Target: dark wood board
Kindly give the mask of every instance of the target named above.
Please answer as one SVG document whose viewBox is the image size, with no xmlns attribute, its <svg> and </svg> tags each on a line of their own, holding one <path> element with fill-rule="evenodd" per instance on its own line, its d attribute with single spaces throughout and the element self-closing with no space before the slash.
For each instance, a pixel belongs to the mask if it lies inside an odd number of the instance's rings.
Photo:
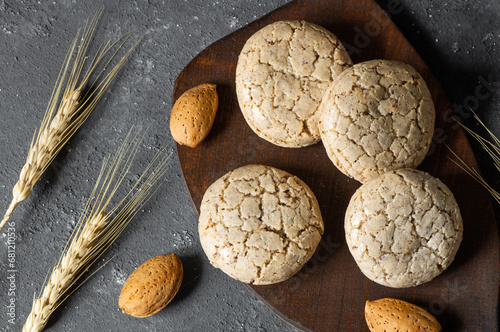
<svg viewBox="0 0 500 332">
<path fill-rule="evenodd" d="M 363 314 L 365 301 L 386 297 L 394 297 L 410 301 L 427 309 L 437 317 L 446 331 L 498 331 L 497 313 L 499 297 L 499 245 L 498 234 L 490 199 L 485 190 L 449 160 L 450 153 L 443 142 L 448 145 L 471 166 L 478 167 L 464 133 L 451 118 L 449 101 L 433 74 L 391 20 L 373 0 L 320 0 L 316 1 L 297 1 L 286 5 L 216 42 L 199 54 L 180 74 L 175 84 L 174 101 L 187 89 L 203 83 L 216 83 L 219 96 L 219 108 L 214 125 L 207 139 L 197 149 L 177 145 L 177 151 L 187 187 L 198 212 L 203 193 L 217 178 L 238 167 L 252 163 L 265 164 L 285 170 L 300 177 L 309 185 L 318 198 L 325 224 L 325 234 L 313 259 L 294 277 L 282 283 L 268 286 L 251 286 L 252 290 L 278 312 L 304 327 L 316 331 L 368 331 Z M 247 38 L 269 23 L 285 19 L 303 19 L 320 25 L 335 33 L 344 44 L 350 45 L 354 63 L 378 58 L 399 60 L 410 64 L 423 75 L 432 93 L 437 112 L 435 139 L 428 156 L 419 168 L 441 179 L 454 193 L 461 209 L 464 222 L 464 239 L 453 264 L 443 274 L 427 284 L 407 289 L 394 289 L 381 286 L 369 280 L 360 272 L 346 246 L 343 225 L 344 214 L 350 198 L 360 184 L 339 172 L 329 160 L 321 143 L 302 149 L 288 149 L 275 146 L 257 137 L 247 125 L 239 109 L 235 89 L 235 70 L 238 56 Z"/>
</svg>

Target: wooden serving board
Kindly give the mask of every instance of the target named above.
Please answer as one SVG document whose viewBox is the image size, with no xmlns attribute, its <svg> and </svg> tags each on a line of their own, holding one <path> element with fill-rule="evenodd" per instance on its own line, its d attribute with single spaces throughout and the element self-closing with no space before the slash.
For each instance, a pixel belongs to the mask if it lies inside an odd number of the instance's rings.
<svg viewBox="0 0 500 332">
<path fill-rule="evenodd" d="M 406 300 L 426 308 L 437 317 L 446 331 L 498 331 L 497 317 L 499 288 L 499 245 L 498 234 L 490 200 L 485 190 L 449 160 L 450 153 L 442 142 L 447 144 L 471 166 L 478 167 L 463 131 L 450 118 L 449 110 L 450 104 L 436 79 L 413 48 L 389 18 L 373 0 L 330 0 L 308 1 L 303 0 L 288 4 L 218 41 L 199 54 L 180 74 L 175 84 L 174 101 L 187 89 L 203 83 L 216 83 L 219 96 L 219 109 L 211 132 L 205 141 L 195 149 L 177 145 L 177 151 L 187 187 L 198 212 L 204 192 L 216 179 L 235 168 L 252 163 L 265 164 L 285 170 L 303 179 L 311 188 L 318 198 L 325 224 L 325 233 L 315 256 L 296 276 L 282 283 L 268 286 L 251 286 L 254 292 L 278 312 L 289 318 L 297 326 L 317 331 L 368 331 L 363 315 L 365 301 L 386 297 L 394 297 Z M 360 184 L 340 173 L 330 161 L 321 143 L 306 148 L 290 149 L 277 147 L 256 136 L 246 123 L 239 109 L 235 89 L 235 70 L 238 56 L 247 38 L 267 24 L 284 19 L 306 20 L 320 25 L 332 31 L 351 50 L 354 63 L 375 58 L 399 60 L 412 65 L 425 79 L 433 96 L 437 110 L 436 133 L 430 154 L 419 168 L 441 179 L 454 193 L 461 209 L 464 222 L 464 238 L 455 260 L 449 269 L 430 283 L 409 289 L 394 289 L 381 286 L 367 279 L 359 270 L 350 254 L 345 241 L 343 222 L 344 214 L 350 198 Z M 368 39 L 362 39 L 359 31 L 364 31 Z"/>
</svg>

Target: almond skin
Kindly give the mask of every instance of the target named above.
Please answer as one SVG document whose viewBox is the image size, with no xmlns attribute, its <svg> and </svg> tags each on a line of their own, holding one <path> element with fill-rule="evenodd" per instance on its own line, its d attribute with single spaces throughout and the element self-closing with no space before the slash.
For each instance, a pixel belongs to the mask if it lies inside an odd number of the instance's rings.
<svg viewBox="0 0 500 332">
<path fill-rule="evenodd" d="M 170 121 L 170 130 L 175 141 L 180 144 L 195 147 L 203 141 L 208 134 L 213 124 L 218 106 L 218 96 L 216 90 L 216 85 L 212 84 L 203 84 L 190 89 L 182 94 L 175 103 L 171 112 Z"/>
<path fill-rule="evenodd" d="M 419 331 L 436 332 L 441 331 L 441 326 L 435 317 L 423 309 L 415 305 L 402 300 L 390 298 L 384 298 L 371 302 L 367 300 L 365 307 L 365 317 L 369 328 L 371 332 L 386 331 L 396 331 L 415 332 Z"/>
<path fill-rule="evenodd" d="M 156 256 L 147 261 L 137 268 L 129 277 L 126 281 L 122 289 L 119 299 L 119 306 L 123 312 L 135 317 L 141 318 L 150 316 L 156 313 L 165 307 L 174 297 L 178 291 L 182 281 L 183 275 L 183 268 L 182 263 L 176 254 L 174 253 L 168 255 Z"/>
</svg>

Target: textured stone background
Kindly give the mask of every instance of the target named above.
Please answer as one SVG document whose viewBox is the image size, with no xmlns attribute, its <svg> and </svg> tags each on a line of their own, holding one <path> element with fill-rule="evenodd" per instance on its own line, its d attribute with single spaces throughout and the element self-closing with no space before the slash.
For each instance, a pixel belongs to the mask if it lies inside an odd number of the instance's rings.
<svg viewBox="0 0 500 332">
<path fill-rule="evenodd" d="M 256 0 L 122 1 L 110 0 L 105 2 L 104 18 L 98 29 L 96 41 L 115 38 L 132 29 L 139 29 L 137 36 L 145 33 L 145 38 L 104 100 L 59 156 L 37 185 L 32 195 L 14 214 L 17 235 L 16 262 L 17 268 L 16 325 L 7 324 L 6 310 L 8 283 L 5 268 L 7 260 L 5 232 L 0 235 L 0 330 L 19 332 L 30 309 L 33 293 L 39 290 L 48 269 L 53 265 L 72 230 L 92 188 L 103 157 L 116 149 L 133 122 L 140 128 L 153 124 L 130 178 L 136 176 L 159 147 L 166 144 L 174 151 L 174 145 L 167 127 L 174 81 L 185 65 L 198 53 L 213 42 L 287 2 L 283 0 L 260 1 Z M 167 183 L 138 216 L 105 256 L 104 261 L 116 254 L 112 262 L 103 268 L 68 300 L 49 323 L 48 331 L 297 331 L 274 314 L 241 285 L 210 266 L 200 247 L 196 232 L 197 217 L 183 182 L 178 161 L 174 156 L 167 178 Z M 33 131 L 39 125 L 62 59 L 76 30 L 103 3 L 96 1 L 57 0 L 47 1 L 0 0 L 0 211 L 5 211 L 11 198 L 10 191 L 24 162 Z M 472 100 L 481 77 L 499 81 L 500 3 L 494 0 L 464 1 L 401 0 L 404 10 L 393 19 L 433 71 L 454 103 L 459 105 Z M 148 319 L 134 319 L 121 313 L 117 305 L 117 299 L 125 279 L 141 263 L 153 256 L 176 251 L 185 265 L 185 280 L 179 294 L 167 309 Z M 499 94 L 495 93 L 480 102 L 477 111 L 495 133 L 500 134 Z M 482 170 L 498 190 L 500 181 L 486 154 L 474 145 Z M 470 118 L 465 120 L 470 126 L 476 126 Z M 388 1 L 379 0 L 386 8 Z"/>
</svg>

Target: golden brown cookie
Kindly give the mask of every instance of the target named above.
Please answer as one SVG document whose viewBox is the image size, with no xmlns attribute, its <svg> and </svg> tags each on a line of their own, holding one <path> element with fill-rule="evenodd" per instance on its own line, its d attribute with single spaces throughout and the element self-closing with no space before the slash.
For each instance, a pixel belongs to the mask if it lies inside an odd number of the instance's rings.
<svg viewBox="0 0 500 332">
<path fill-rule="evenodd" d="M 384 174 L 362 185 L 351 198 L 345 217 L 345 229 L 347 245 L 357 264 L 366 277 L 384 286 L 399 288 L 416 286 L 429 281 L 442 273 L 453 261 L 462 239 L 463 229 L 462 220 L 458 206 L 452 193 L 440 180 L 424 172 L 413 169 L 399 169 Z"/>
<path fill-rule="evenodd" d="M 400 62 L 387 60 L 373 60 L 357 64 L 342 73 L 326 93 L 320 106 L 320 122 L 321 136 L 328 155 L 337 168 L 345 174 L 363 183 L 393 169 L 408 167 L 414 168 L 422 162 L 430 146 L 434 130 L 435 114 L 434 106 L 430 93 L 424 80 L 411 66 Z"/>
<path fill-rule="evenodd" d="M 241 111 L 252 130 L 260 137 L 274 144 L 285 147 L 302 147 L 318 142 L 320 138 L 318 123 L 317 110 L 326 89 L 344 69 L 353 65 L 345 49 L 335 35 L 320 26 L 303 21 L 279 21 L 264 27 L 248 39 L 240 54 L 236 70 L 236 90 Z"/>
<path fill-rule="evenodd" d="M 317 200 L 308 186 L 298 178 L 284 171 L 271 167 L 260 165 L 247 165 L 228 173 L 213 183 L 205 193 L 200 207 L 199 230 L 201 244 L 212 265 L 220 269 L 233 278 L 246 283 L 259 284 L 272 284 L 286 280 L 298 272 L 314 253 L 324 231 L 323 222 Z"/>
</svg>

